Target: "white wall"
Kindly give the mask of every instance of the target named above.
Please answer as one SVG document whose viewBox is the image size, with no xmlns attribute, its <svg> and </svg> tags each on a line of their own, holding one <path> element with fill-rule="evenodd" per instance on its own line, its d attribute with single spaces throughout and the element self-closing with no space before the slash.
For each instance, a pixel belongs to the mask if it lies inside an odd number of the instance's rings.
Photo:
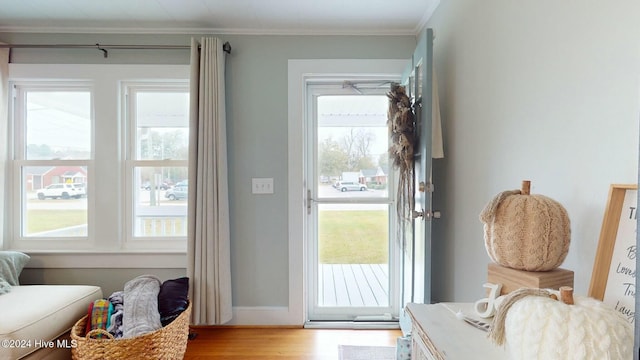
<svg viewBox="0 0 640 360">
<path fill-rule="evenodd" d="M 435 160 L 435 206 L 443 211 L 443 219 L 434 224 L 434 300 L 473 301 L 483 296 L 487 265 L 490 261 L 483 244 L 483 230 L 478 215 L 486 203 L 500 191 L 519 188 L 522 179 L 532 180 L 532 192 L 550 196 L 565 205 L 572 222 L 572 241 L 568 257 L 562 267 L 575 271 L 576 293 L 587 294 L 602 219 L 610 183 L 637 183 L 640 55 L 640 22 L 636 20 L 640 11 L 640 3 L 633 1 L 602 2 L 578 0 L 504 1 L 459 0 L 442 2 L 427 26 L 435 30 L 435 66 L 439 82 L 445 138 L 445 160 Z"/>
</svg>

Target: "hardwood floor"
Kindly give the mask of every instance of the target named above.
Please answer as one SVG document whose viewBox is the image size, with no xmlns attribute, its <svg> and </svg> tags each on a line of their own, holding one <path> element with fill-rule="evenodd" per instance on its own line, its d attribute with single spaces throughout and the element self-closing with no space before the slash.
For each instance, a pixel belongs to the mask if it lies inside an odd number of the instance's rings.
<svg viewBox="0 0 640 360">
<path fill-rule="evenodd" d="M 191 332 L 198 333 L 196 337 L 188 342 L 185 360 L 222 359 L 273 359 L 338 360 L 338 345 L 358 345 L 395 346 L 397 337 L 402 335 L 400 330 L 349 330 L 286 328 L 249 328 L 219 327 L 194 327 Z"/>
</svg>

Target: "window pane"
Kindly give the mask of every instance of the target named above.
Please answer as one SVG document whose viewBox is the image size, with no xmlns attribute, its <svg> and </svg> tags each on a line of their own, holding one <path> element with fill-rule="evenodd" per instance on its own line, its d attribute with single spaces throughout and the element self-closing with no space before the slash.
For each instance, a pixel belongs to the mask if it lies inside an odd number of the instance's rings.
<svg viewBox="0 0 640 360">
<path fill-rule="evenodd" d="M 91 94 L 87 91 L 28 91 L 26 95 L 26 159 L 89 159 L 91 155 Z"/>
<path fill-rule="evenodd" d="M 379 204 L 319 204 L 318 209 L 318 306 L 389 306 L 389 205 Z"/>
<path fill-rule="evenodd" d="M 22 232 L 24 237 L 87 237 L 87 210 L 86 185 L 88 176 L 86 167 L 78 166 L 27 166 L 22 168 L 22 188 L 23 210 Z"/>
<path fill-rule="evenodd" d="M 186 236 L 187 228 L 187 207 L 188 183 L 186 179 L 187 173 L 187 167 L 137 167 L 133 170 L 135 174 L 134 189 L 134 237 L 167 237 Z"/>
<path fill-rule="evenodd" d="M 188 160 L 189 112 L 189 96 L 187 92 L 137 92 L 135 97 L 136 105 L 136 119 L 137 135 L 136 146 L 137 160 L 161 160 L 165 159 L 180 160 Z"/>
<path fill-rule="evenodd" d="M 388 197 L 389 154 L 388 156 L 389 140 L 387 121 L 388 98 L 382 94 L 378 96 L 320 96 L 317 101 L 317 148 L 317 173 L 319 177 L 319 197 L 359 198 Z"/>
</svg>

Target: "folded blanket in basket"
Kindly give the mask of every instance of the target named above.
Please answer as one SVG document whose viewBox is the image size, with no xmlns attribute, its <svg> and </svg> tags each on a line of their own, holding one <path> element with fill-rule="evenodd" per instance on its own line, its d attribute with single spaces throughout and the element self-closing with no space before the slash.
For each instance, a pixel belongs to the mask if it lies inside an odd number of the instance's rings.
<svg viewBox="0 0 640 360">
<path fill-rule="evenodd" d="M 88 314 L 88 319 L 86 327 L 86 332 L 88 333 L 92 330 L 101 329 L 106 331 L 110 324 L 111 315 L 113 311 L 113 307 L 111 303 L 107 300 L 103 299 L 98 299 L 89 305 Z M 95 336 L 97 338 L 101 338 L 103 337 L 102 333 Z"/>
<path fill-rule="evenodd" d="M 123 331 L 122 326 L 124 307 L 123 303 L 124 291 L 118 291 L 110 295 L 108 299 L 112 304 L 114 309 L 110 321 L 110 325 L 107 329 L 108 332 L 112 334 L 116 338 L 121 338 L 123 335 Z"/>
<path fill-rule="evenodd" d="M 158 297 L 158 308 L 161 318 L 161 322 L 163 326 L 166 326 L 181 314 L 187 308 L 189 303 L 188 299 L 189 281 L 188 276 L 175 279 L 167 280 L 162 283 Z"/>
<path fill-rule="evenodd" d="M 128 338 L 137 336 L 160 329 L 162 326 L 158 309 L 158 295 L 161 282 L 157 277 L 150 275 L 142 275 L 131 280 L 126 283 L 124 289 L 124 303 L 123 322 L 122 326 L 123 332 L 123 338 Z"/>
</svg>

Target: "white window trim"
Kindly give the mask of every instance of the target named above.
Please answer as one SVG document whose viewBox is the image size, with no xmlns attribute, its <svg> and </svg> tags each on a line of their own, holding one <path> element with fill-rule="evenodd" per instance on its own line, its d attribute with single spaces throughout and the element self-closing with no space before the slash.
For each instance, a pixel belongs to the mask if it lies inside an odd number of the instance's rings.
<svg viewBox="0 0 640 360">
<path fill-rule="evenodd" d="M 149 248 L 143 249 L 128 249 L 125 245 L 125 231 L 124 214 L 126 181 L 123 154 L 125 140 L 120 136 L 124 126 L 119 122 L 115 127 L 113 122 L 106 124 L 100 122 L 100 118 L 96 116 L 94 134 L 99 132 L 107 137 L 107 141 L 114 141 L 118 143 L 118 147 L 106 154 L 96 154 L 91 161 L 111 161 L 116 164 L 113 173 L 106 177 L 97 178 L 94 173 L 94 186 L 89 186 L 89 190 L 94 189 L 102 183 L 112 183 L 115 190 L 120 196 L 103 193 L 94 193 L 92 197 L 95 204 L 117 208 L 98 221 L 94 221 L 93 231 L 96 235 L 82 247 L 76 247 L 72 250 L 34 249 L 17 246 L 13 240 L 13 219 L 8 224 L 9 240 L 4 242 L 4 248 L 28 252 L 32 259 L 27 267 L 94 268 L 173 268 L 186 268 L 186 241 L 182 248 L 168 249 Z M 155 79 L 182 81 L 189 78 L 189 65 L 113 65 L 91 64 L 9 64 L 9 82 L 34 80 L 55 81 L 77 80 L 82 81 L 92 81 L 96 85 L 94 89 L 95 112 L 103 118 L 119 119 L 121 107 L 118 91 L 121 80 L 157 80 Z M 92 138 L 93 149 L 101 145 Z M 106 93 L 109 100 L 102 103 Z M 6 200 L 13 201 L 13 195 Z M 7 178 L 11 183 L 14 178 Z M 7 189 L 14 184 L 8 184 Z"/>
<path fill-rule="evenodd" d="M 306 210 L 305 197 L 306 189 L 304 169 L 304 137 L 306 133 L 304 125 L 306 90 L 306 81 L 311 77 L 334 77 L 373 76 L 400 77 L 407 65 L 408 59 L 375 60 L 363 59 L 295 60 L 290 58 L 288 65 L 288 180 L 289 266 L 289 294 L 288 311 L 283 315 L 282 323 L 300 325 L 306 320 L 306 309 L 307 297 L 305 285 L 305 279 L 307 275 L 305 268 L 306 250 L 304 242 L 306 229 L 304 215 Z"/>
</svg>

